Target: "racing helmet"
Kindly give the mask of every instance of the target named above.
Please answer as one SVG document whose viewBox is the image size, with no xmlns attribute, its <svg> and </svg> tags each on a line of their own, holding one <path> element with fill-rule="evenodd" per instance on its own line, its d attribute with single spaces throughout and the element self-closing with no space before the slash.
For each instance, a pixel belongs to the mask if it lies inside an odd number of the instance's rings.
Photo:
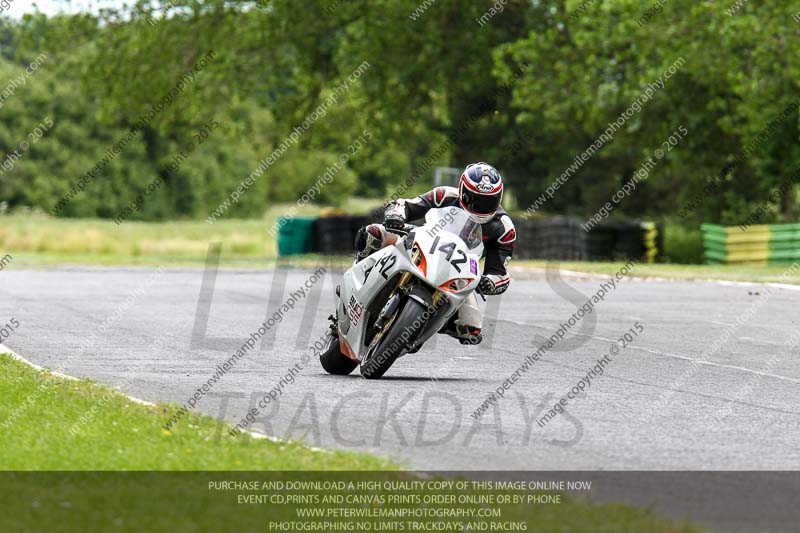
<svg viewBox="0 0 800 533">
<path fill-rule="evenodd" d="M 467 166 L 461 176 L 459 183 L 459 198 L 460 206 L 477 222 L 483 224 L 492 220 L 500 206 L 503 194 L 503 181 L 499 172 L 492 166 L 483 162 L 478 162 Z"/>
</svg>

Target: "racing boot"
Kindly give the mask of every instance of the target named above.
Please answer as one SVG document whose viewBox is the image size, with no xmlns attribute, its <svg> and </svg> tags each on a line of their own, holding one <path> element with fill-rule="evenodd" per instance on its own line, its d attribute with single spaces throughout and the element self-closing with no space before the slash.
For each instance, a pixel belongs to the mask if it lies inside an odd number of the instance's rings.
<svg viewBox="0 0 800 533">
<path fill-rule="evenodd" d="M 439 332 L 440 333 L 446 334 L 458 340 L 463 345 L 477 345 L 481 343 L 483 338 L 481 330 L 482 329 L 459 323 L 457 319 L 459 315 L 455 314 Z"/>
</svg>

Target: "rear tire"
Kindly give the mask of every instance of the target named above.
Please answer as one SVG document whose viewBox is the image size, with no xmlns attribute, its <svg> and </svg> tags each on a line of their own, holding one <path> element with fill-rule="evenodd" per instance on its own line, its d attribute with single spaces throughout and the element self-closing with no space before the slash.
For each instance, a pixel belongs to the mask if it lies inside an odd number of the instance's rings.
<svg viewBox="0 0 800 533">
<path fill-rule="evenodd" d="M 329 374 L 336 375 L 348 375 L 358 366 L 358 362 L 353 360 L 341 353 L 340 346 L 340 341 L 338 337 L 331 334 L 328 348 L 321 354 L 320 359 L 321 365 Z"/>
<path fill-rule="evenodd" d="M 407 350 L 409 342 L 417 337 L 426 325 L 426 321 L 421 319 L 427 308 L 413 298 L 408 298 L 386 336 L 380 342 L 369 359 L 361 364 L 360 371 L 362 376 L 367 379 L 379 379 L 390 368 L 397 358 Z"/>
</svg>

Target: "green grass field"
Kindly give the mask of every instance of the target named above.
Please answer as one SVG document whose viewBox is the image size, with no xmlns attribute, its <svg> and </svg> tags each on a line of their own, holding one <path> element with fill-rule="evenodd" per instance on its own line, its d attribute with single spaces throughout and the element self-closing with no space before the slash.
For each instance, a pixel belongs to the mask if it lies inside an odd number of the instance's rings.
<svg viewBox="0 0 800 533">
<path fill-rule="evenodd" d="M 225 261 L 253 261 L 277 256 L 276 240 L 268 232 L 278 218 L 280 210 L 273 210 L 275 214 L 259 219 L 237 220 L 221 220 L 211 224 L 201 221 L 151 222 L 127 222 L 118 226 L 113 221 L 93 219 L 56 219 L 42 214 L 0 216 L 0 249 L 11 253 L 15 258 L 31 264 L 76 263 L 118 265 L 131 264 L 203 264 L 210 242 L 223 242 Z"/>
<path fill-rule="evenodd" d="M 315 451 L 300 443 L 280 442 L 226 434 L 230 426 L 206 416 L 191 413 L 171 433 L 162 427 L 176 408 L 170 405 L 149 406 L 136 403 L 111 388 L 83 380 L 69 380 L 35 369 L 7 354 L 0 354 L 0 449 L 2 453 L 0 480 L 4 495 L 0 511 L 0 531 L 57 530 L 79 531 L 113 529 L 123 531 L 227 531 L 257 526 L 262 530 L 268 519 L 296 519 L 291 506 L 237 506 L 236 494 L 208 491 L 208 480 L 252 480 L 257 472 L 278 471 L 276 479 L 331 479 L 331 470 L 348 472 L 337 475 L 356 480 L 371 475 L 373 479 L 412 479 L 413 473 L 402 472 L 396 464 L 364 454 L 335 451 Z M 651 512 L 622 505 L 594 505 L 564 497 L 558 505 L 502 505 L 504 520 L 523 520 L 535 525 L 538 531 L 581 532 L 585 531 L 679 533 L 700 532 L 696 527 L 661 520 Z M 121 476 L 106 471 L 195 471 L 183 475 L 153 472 L 131 473 Z M 52 471 L 35 475 L 25 471 Z M 287 474 L 298 469 L 307 473 Z M 213 471 L 228 471 L 216 476 Z"/>
<path fill-rule="evenodd" d="M 210 242 L 223 242 L 223 260 L 228 264 L 251 264 L 275 259 L 277 255 L 277 243 L 270 231 L 282 214 L 288 212 L 292 204 L 274 205 L 259 219 L 220 219 L 209 225 L 205 220 L 150 222 L 127 222 L 117 225 L 112 220 L 55 218 L 42 213 L 18 213 L 0 216 L 0 251 L 8 252 L 26 264 L 78 263 L 112 265 L 191 265 L 204 263 Z M 353 198 L 341 208 L 348 213 L 362 214 L 379 205 L 379 201 Z M 321 211 L 319 207 L 306 205 L 297 210 L 297 216 L 318 216 Z"/>
<path fill-rule="evenodd" d="M 13 263 L 6 268 L 38 267 L 58 264 L 176 266 L 201 266 L 205 264 L 210 243 L 222 242 L 221 266 L 242 268 L 263 268 L 277 264 L 277 243 L 268 231 L 289 206 L 278 205 L 269 210 L 262 219 L 232 220 L 223 219 L 210 225 L 203 221 L 153 222 L 131 222 L 117 226 L 113 221 L 90 219 L 57 219 L 41 214 L 17 214 L 0 216 L 0 252 L 12 254 Z M 781 279 L 788 265 L 706 265 L 650 264 L 639 263 L 630 275 L 634 277 L 650 277 L 676 279 L 715 279 L 737 281 L 778 282 L 800 284 L 800 275 Z M 620 264 L 593 262 L 557 262 L 560 269 L 611 275 L 619 269 Z M 311 256 L 291 256 L 286 264 L 304 266 L 331 262 L 345 266 L 350 262 L 350 257 L 336 258 Z M 363 213 L 376 205 L 374 201 L 354 199 L 345 207 L 348 213 Z M 544 261 L 514 260 L 511 265 L 542 269 L 549 265 Z M 301 215 L 319 215 L 319 208 L 305 206 Z"/>
</svg>

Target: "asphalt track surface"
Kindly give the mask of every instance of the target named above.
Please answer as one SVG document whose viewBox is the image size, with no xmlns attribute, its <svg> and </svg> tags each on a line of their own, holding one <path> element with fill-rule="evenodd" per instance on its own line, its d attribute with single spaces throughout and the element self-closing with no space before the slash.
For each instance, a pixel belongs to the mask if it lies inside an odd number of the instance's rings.
<svg viewBox="0 0 800 533">
<path fill-rule="evenodd" d="M 467 348 L 442 335 L 418 353 L 401 358 L 381 381 L 326 375 L 309 349 L 326 328 L 340 274 L 331 269 L 260 342 L 196 402 L 195 410 L 236 424 L 272 390 L 295 364 L 303 365 L 293 383 L 286 383 L 246 429 L 319 447 L 369 451 L 419 470 L 636 470 L 799 470 L 800 454 L 800 348 L 797 344 L 800 290 L 716 282 L 624 279 L 527 372 L 477 421 L 470 415 L 588 298 L 609 277 L 537 272 L 516 272 L 510 291 L 489 309 L 484 327 L 491 335 L 482 346 Z M 281 304 L 308 281 L 314 269 L 220 270 L 211 290 L 207 274 L 205 296 L 201 298 L 204 269 L 97 268 L 81 267 L 40 270 L 6 270 L 0 273 L 0 324 L 15 316 L 21 325 L 3 343 L 34 363 L 77 377 L 91 378 L 148 401 L 184 404 Z M 644 329 L 561 414 L 541 427 L 537 422 L 638 322 Z"/>
</svg>

